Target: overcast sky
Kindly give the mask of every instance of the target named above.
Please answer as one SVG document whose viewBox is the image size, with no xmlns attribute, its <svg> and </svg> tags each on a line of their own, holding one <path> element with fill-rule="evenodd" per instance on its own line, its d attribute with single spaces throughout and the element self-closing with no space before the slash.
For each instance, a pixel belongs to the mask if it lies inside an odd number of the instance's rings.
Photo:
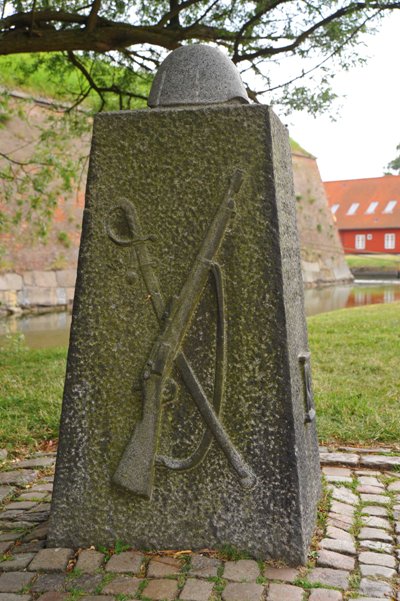
<svg viewBox="0 0 400 601">
<path fill-rule="evenodd" d="M 385 165 L 396 156 L 396 147 L 400 142 L 400 9 L 387 16 L 376 36 L 368 36 L 368 47 L 366 51 L 370 57 L 366 65 L 336 75 L 334 91 L 338 94 L 346 96 L 339 101 L 342 106 L 336 122 L 332 122 L 328 116 L 312 117 L 306 114 L 296 113 L 282 120 L 288 125 L 291 137 L 307 150 L 316 156 L 323 181 L 375 177 L 383 176 Z"/>
</svg>

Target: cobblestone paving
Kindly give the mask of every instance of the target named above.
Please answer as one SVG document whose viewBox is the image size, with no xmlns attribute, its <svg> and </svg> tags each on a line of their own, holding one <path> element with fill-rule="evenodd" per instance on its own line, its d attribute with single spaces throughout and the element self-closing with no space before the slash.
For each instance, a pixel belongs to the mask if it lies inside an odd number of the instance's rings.
<svg viewBox="0 0 400 601">
<path fill-rule="evenodd" d="M 55 454 L 40 454 L 23 461 L 7 461 L 4 453 L 0 454 L 0 601 L 125 601 L 132 599 L 147 601 L 302 601 L 400 601 L 399 560 L 400 556 L 400 457 L 389 449 L 322 449 L 320 454 L 323 472 L 329 496 L 329 511 L 323 533 L 318 533 L 318 544 L 311 553 L 308 567 L 282 567 L 245 558 L 234 561 L 222 560 L 216 553 L 158 554 L 145 553 L 118 545 L 115 553 L 111 555 L 103 549 L 46 549 L 47 521 L 49 517 Z"/>
</svg>

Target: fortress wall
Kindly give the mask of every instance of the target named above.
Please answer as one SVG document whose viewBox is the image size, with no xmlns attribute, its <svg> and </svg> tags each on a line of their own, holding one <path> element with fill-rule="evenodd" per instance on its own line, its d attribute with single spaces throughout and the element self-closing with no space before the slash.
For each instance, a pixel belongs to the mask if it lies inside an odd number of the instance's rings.
<svg viewBox="0 0 400 601">
<path fill-rule="evenodd" d="M 0 244 L 3 250 L 0 256 L 0 314 L 27 310 L 66 307 L 72 302 L 79 246 L 86 174 L 82 173 L 79 184 L 75 183 L 70 192 L 59 196 L 47 237 L 43 239 L 38 238 L 31 223 L 26 218 L 10 232 L 0 234 Z M 315 158 L 308 154 L 295 151 L 292 155 L 304 285 L 308 287 L 352 280 L 351 274 L 346 264 L 340 240 L 328 206 L 323 185 Z M 11 101 L 17 109 L 0 130 L 0 153 L 12 154 L 13 159 L 21 162 L 30 161 L 51 110 L 53 118 L 63 113 L 49 108 L 45 101 L 33 101 L 18 93 Z M 89 155 L 90 135 L 86 135 L 66 140 L 64 152 L 71 157 Z M 0 206 L 3 211 L 11 213 L 18 200 L 17 196 L 5 199 L 4 193 L 0 198 Z M 6 162 L 0 158 L 0 169 L 5 168 Z"/>
</svg>

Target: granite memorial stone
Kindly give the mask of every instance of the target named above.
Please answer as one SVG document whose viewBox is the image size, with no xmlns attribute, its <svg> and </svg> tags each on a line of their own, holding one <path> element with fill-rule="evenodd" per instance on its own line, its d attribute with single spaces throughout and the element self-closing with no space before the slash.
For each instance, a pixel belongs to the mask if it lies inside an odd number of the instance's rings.
<svg viewBox="0 0 400 601">
<path fill-rule="evenodd" d="M 264 558 L 280 559 L 293 564 L 304 562 L 313 531 L 320 492 L 320 477 L 291 168 L 291 158 L 287 131 L 268 106 L 250 104 L 236 68 L 220 51 L 203 45 L 179 48 L 167 57 L 155 78 L 148 102 L 152 109 L 100 114 L 95 118 L 62 417 L 48 545 L 63 547 L 113 544 L 118 539 L 137 548 L 194 549 L 230 544 Z"/>
</svg>

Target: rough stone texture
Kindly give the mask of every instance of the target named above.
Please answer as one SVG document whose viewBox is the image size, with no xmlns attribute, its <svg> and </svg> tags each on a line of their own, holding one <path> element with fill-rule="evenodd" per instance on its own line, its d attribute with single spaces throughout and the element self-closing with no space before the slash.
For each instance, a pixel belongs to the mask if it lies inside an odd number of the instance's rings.
<svg viewBox="0 0 400 601">
<path fill-rule="evenodd" d="M 361 465 L 368 467 L 376 467 L 380 469 L 384 469 L 394 467 L 400 467 L 400 457 L 389 456 L 377 455 L 361 455 Z"/>
<path fill-rule="evenodd" d="M 233 581 L 238 582 L 248 582 L 255 581 L 260 575 L 260 571 L 257 562 L 250 560 L 240 560 L 238 561 L 227 561 L 224 568 L 223 577 L 224 579 Z"/>
<path fill-rule="evenodd" d="M 141 580 L 135 577 L 122 576 L 118 576 L 111 582 L 104 587 L 102 591 L 104 594 L 117 595 L 135 595 L 141 582 Z"/>
<path fill-rule="evenodd" d="M 346 483 L 351 484 L 354 480 L 350 477 L 338 476 L 334 476 L 328 475 L 324 477 L 328 483 L 336 484 L 337 483 Z"/>
<path fill-rule="evenodd" d="M 36 555 L 29 553 L 25 554 L 20 554 L 5 561 L 0 561 L 0 571 L 9 572 L 17 571 L 18 570 L 22 570 L 28 566 L 34 557 Z"/>
<path fill-rule="evenodd" d="M 143 555 L 135 551 L 126 551 L 119 554 L 116 554 L 111 557 L 106 566 L 106 571 L 110 572 L 119 573 L 129 573 L 138 574 L 140 570 L 143 559 Z"/>
<path fill-rule="evenodd" d="M 342 601 L 343 597 L 341 593 L 337 591 L 325 589 L 319 589 L 311 592 L 309 599 L 309 601 Z"/>
<path fill-rule="evenodd" d="M 382 488 L 384 488 L 384 486 L 376 477 L 368 476 L 360 476 L 358 479 L 359 483 L 364 486 L 372 486 Z"/>
<path fill-rule="evenodd" d="M 357 492 L 359 493 L 366 494 L 371 494 L 373 495 L 382 493 L 382 488 L 380 487 L 363 485 L 359 485 L 357 488 Z"/>
<path fill-rule="evenodd" d="M 387 510 L 385 507 L 377 506 L 366 506 L 362 508 L 362 514 L 365 515 L 383 517 L 387 516 Z"/>
<path fill-rule="evenodd" d="M 33 592 L 37 592 L 56 591 L 61 592 L 65 590 L 65 574 L 39 574 L 37 580 L 32 584 L 31 589 Z"/>
<path fill-rule="evenodd" d="M 326 585 L 343 589 L 346 589 L 348 586 L 349 572 L 342 570 L 327 568 L 314 568 L 309 572 L 308 579 L 313 583 L 321 583 L 322 585 Z"/>
<path fill-rule="evenodd" d="M 259 557 L 281 558 L 292 564 L 304 563 L 315 523 L 316 505 L 320 493 L 318 449 L 314 424 L 306 423 L 305 389 L 298 355 L 307 351 L 306 333 L 287 132 L 267 106 L 233 105 L 192 109 L 121 112 L 96 117 L 69 358 L 49 544 L 79 546 L 111 544 L 118 538 L 137 548 L 208 548 L 226 541 Z M 218 252 L 218 261 L 224 268 L 229 335 L 225 396 L 220 419 L 236 449 L 258 476 L 254 489 L 243 488 L 220 446 L 213 439 L 210 450 L 193 471 L 178 471 L 156 467 L 152 500 L 142 499 L 112 484 L 112 477 L 142 413 L 140 380 L 151 349 L 161 330 L 140 273 L 135 280 L 132 249 L 114 244 L 103 224 L 112 218 L 112 227 L 122 227 L 111 213 L 123 199 L 134 202 L 144 234 L 157 237 L 147 244 L 162 291 L 163 302 L 179 293 L 218 207 L 226 196 L 231 177 L 237 168 L 244 169 L 244 182 L 236 200 L 237 212 Z M 193 454 L 201 439 L 205 428 L 193 401 L 174 368 L 179 394 L 175 402 L 164 405 L 157 453 L 182 459 Z M 185 354 L 208 396 L 212 396 L 215 360 L 216 300 L 211 282 L 205 288 L 184 343 Z"/>
<path fill-rule="evenodd" d="M 270 601 L 282 601 L 283 598 L 286 601 L 302 601 L 303 599 L 304 593 L 303 589 L 287 584 L 281 584 L 273 583 L 269 586 L 267 600 Z"/>
<path fill-rule="evenodd" d="M 20 275 L 13 273 L 7 273 L 0 276 L 0 291 L 16 290 L 20 290 L 22 287 L 22 278 Z"/>
<path fill-rule="evenodd" d="M 364 540 L 359 541 L 360 547 L 361 550 L 366 549 L 374 551 L 386 552 L 387 553 L 392 553 L 393 549 L 393 544 L 378 541 Z"/>
<path fill-rule="evenodd" d="M 76 269 L 67 269 L 65 270 L 59 270 L 55 272 L 57 282 L 58 286 L 69 288 L 74 288 L 75 284 L 76 276 Z"/>
<path fill-rule="evenodd" d="M 386 567 L 381 565 L 370 565 L 360 564 L 360 571 L 362 576 L 373 577 L 382 577 L 390 579 L 396 575 L 396 570 L 391 568 Z"/>
<path fill-rule="evenodd" d="M 51 466 L 55 464 L 55 458 L 51 457 L 37 457 L 30 459 L 21 461 L 13 465 L 13 467 L 18 468 L 40 468 L 47 467 Z"/>
<path fill-rule="evenodd" d="M 357 466 L 359 462 L 359 455 L 347 453 L 320 453 L 321 464 L 341 464 L 353 466 Z"/>
<path fill-rule="evenodd" d="M 394 557 L 390 555 L 382 553 L 366 552 L 361 552 L 359 555 L 359 561 L 360 563 L 376 565 L 380 565 L 393 568 L 397 565 Z"/>
<path fill-rule="evenodd" d="M 335 552 L 327 550 L 321 550 L 318 554 L 317 565 L 321 567 L 325 567 L 352 571 L 355 566 L 355 558 Z"/>
<path fill-rule="evenodd" d="M 321 548 L 339 553 L 343 553 L 351 555 L 356 555 L 356 550 L 354 542 L 346 540 L 334 539 L 329 538 L 321 539 L 320 546 Z"/>
<path fill-rule="evenodd" d="M 84 574 L 77 577 L 72 578 L 67 580 L 65 588 L 70 591 L 74 591 L 75 589 L 80 590 L 91 593 L 96 591 L 96 590 L 102 582 L 103 578 L 103 574 Z"/>
<path fill-rule="evenodd" d="M 67 567 L 69 559 L 74 555 L 73 549 L 67 548 L 53 548 L 51 549 L 42 549 L 34 558 L 29 567 L 30 571 L 42 571 L 55 572 L 62 571 Z"/>
<path fill-rule="evenodd" d="M 143 591 L 142 595 L 155 601 L 170 601 L 174 600 L 177 595 L 178 587 L 177 581 L 173 580 L 165 579 L 155 579 L 150 581 Z"/>
<path fill-rule="evenodd" d="M 8 541 L 10 542 L 0 542 L 0 556 L 6 553 L 8 550 L 12 545 L 13 544 L 12 541 Z"/>
<path fill-rule="evenodd" d="M 52 492 L 53 488 L 53 486 L 50 482 L 49 484 L 41 484 L 35 485 L 31 487 L 31 491 L 36 492 Z"/>
<path fill-rule="evenodd" d="M 71 596 L 67 593 L 57 592 L 46 592 L 38 598 L 38 601 L 68 601 L 69 597 Z M 104 597 L 103 600 L 105 599 Z"/>
<path fill-rule="evenodd" d="M 347 516 L 343 516 L 343 520 L 340 516 L 334 514 L 330 514 L 327 521 L 328 526 L 331 526 L 343 529 L 343 530 L 350 531 L 352 527 L 352 523 Z"/>
<path fill-rule="evenodd" d="M 19 498 L 23 500 L 42 500 L 48 497 L 49 496 L 45 493 L 35 492 L 31 492 L 27 493 L 21 494 Z"/>
<path fill-rule="evenodd" d="M 4 461 L 6 460 L 8 456 L 8 452 L 7 449 L 1 448 L 0 449 L 0 461 Z"/>
<path fill-rule="evenodd" d="M 250 102 L 238 71 L 230 59 L 219 49 L 200 44 L 189 46 L 184 46 L 169 54 L 160 67 L 155 77 L 149 96 L 148 103 L 150 107 L 163 107 L 185 105 L 226 103 L 234 100 L 244 103 Z"/>
<path fill-rule="evenodd" d="M 13 554 L 26 553 L 36 553 L 45 546 L 45 541 L 41 540 L 42 541 L 35 541 L 17 546 L 13 548 Z"/>
<path fill-rule="evenodd" d="M 0 601 L 28 601 L 32 600 L 30 595 L 22 594 L 23 595 L 18 594 L 4 593 L 0 593 Z"/>
<path fill-rule="evenodd" d="M 357 505 L 359 501 L 358 497 L 347 488 L 341 487 L 332 487 L 332 499 L 336 500 L 345 504 L 353 505 Z"/>
<path fill-rule="evenodd" d="M 84 573 L 94 573 L 102 565 L 104 558 L 104 554 L 99 552 L 95 550 L 83 550 L 79 555 L 78 560 L 76 566 L 77 569 Z"/>
<path fill-rule="evenodd" d="M 395 480 L 397 481 L 391 482 L 388 486 L 388 490 L 391 492 L 400 492 L 400 480 Z"/>
<path fill-rule="evenodd" d="M 218 559 L 211 558 L 196 554 L 194 554 L 191 559 L 189 574 L 195 576 L 206 578 L 215 577 L 217 576 L 218 569 L 221 563 Z"/>
<path fill-rule="evenodd" d="M 392 542 L 392 536 L 388 534 L 385 530 L 374 528 L 363 527 L 360 531 L 359 536 L 359 540 L 376 540 L 386 542 Z"/>
<path fill-rule="evenodd" d="M 10 496 L 13 490 L 11 487 L 5 486 L 0 486 L 0 503 L 9 496 Z"/>
<path fill-rule="evenodd" d="M 254 583 L 228 583 L 222 593 L 222 601 L 262 601 L 263 595 L 264 587 L 258 584 Z"/>
<path fill-rule="evenodd" d="M 186 582 L 182 591 L 180 595 L 179 599 L 183 601 L 208 601 L 212 592 L 213 587 L 213 583 L 197 579 L 189 578 Z"/>
<path fill-rule="evenodd" d="M 390 504 L 391 500 L 389 496 L 377 494 L 361 494 L 360 497 L 362 502 L 365 503 L 374 503 L 386 505 L 386 504 Z"/>
<path fill-rule="evenodd" d="M 350 469 L 349 468 L 337 467 L 325 466 L 322 470 L 325 475 L 328 476 L 333 476 L 340 477 L 351 478 L 352 473 Z"/>
<path fill-rule="evenodd" d="M 331 502 L 330 513 L 335 513 L 344 515 L 353 518 L 355 510 L 354 506 L 343 503 L 334 500 Z"/>
<path fill-rule="evenodd" d="M 20 538 L 21 537 L 21 533 L 9 532 L 5 532 L 7 533 L 1 533 L 0 536 L 0 541 L 14 541 Z"/>
<path fill-rule="evenodd" d="M 36 506 L 37 506 L 37 502 L 29 501 L 13 501 L 15 502 L 8 503 L 7 506 L 7 510 L 14 509 L 24 510 L 31 509 Z"/>
<path fill-rule="evenodd" d="M 378 598 L 391 596 L 392 592 L 392 587 L 386 582 L 381 581 L 377 580 L 373 580 L 366 578 L 362 578 L 360 584 L 359 591 L 364 595 L 368 595 L 372 597 L 378 597 Z"/>
<path fill-rule="evenodd" d="M 55 273 L 52 271 L 44 271 L 37 270 L 33 271 L 25 272 L 22 274 L 25 286 L 50 288 L 54 288 L 57 285 Z"/>
<path fill-rule="evenodd" d="M 147 575 L 150 578 L 156 578 L 174 575 L 179 573 L 181 566 L 181 562 L 177 559 L 168 556 L 164 557 L 156 557 L 150 560 L 148 568 Z"/>
<path fill-rule="evenodd" d="M 21 470 L 1 472 L 0 475 L 0 485 L 4 484 L 8 484 L 21 486 L 29 483 L 34 480 L 36 476 L 36 472 L 29 470 L 25 470 L 21 469 Z"/>
<path fill-rule="evenodd" d="M 336 539 L 346 541 L 353 542 L 353 538 L 351 534 L 339 528 L 332 526 L 327 525 L 327 537 L 334 539 Z"/>
<path fill-rule="evenodd" d="M 29 584 L 35 575 L 31 573 L 23 572 L 5 572 L 0 574 L 0 592 L 9 593 L 14 592 L 18 592 Z"/>
<path fill-rule="evenodd" d="M 47 536 L 48 528 L 48 524 L 47 522 L 45 523 L 37 526 L 27 534 L 23 537 L 23 541 L 26 542 L 30 542 L 30 541 L 43 539 Z"/>
<path fill-rule="evenodd" d="M 362 520 L 363 525 L 374 528 L 381 528 L 387 530 L 391 530 L 391 526 L 389 521 L 383 518 L 372 516 L 370 517 L 363 517 Z"/>
<path fill-rule="evenodd" d="M 299 571 L 293 568 L 276 568 L 267 566 L 264 571 L 264 577 L 271 580 L 280 580 L 286 582 L 294 582 L 299 575 Z"/>
</svg>

